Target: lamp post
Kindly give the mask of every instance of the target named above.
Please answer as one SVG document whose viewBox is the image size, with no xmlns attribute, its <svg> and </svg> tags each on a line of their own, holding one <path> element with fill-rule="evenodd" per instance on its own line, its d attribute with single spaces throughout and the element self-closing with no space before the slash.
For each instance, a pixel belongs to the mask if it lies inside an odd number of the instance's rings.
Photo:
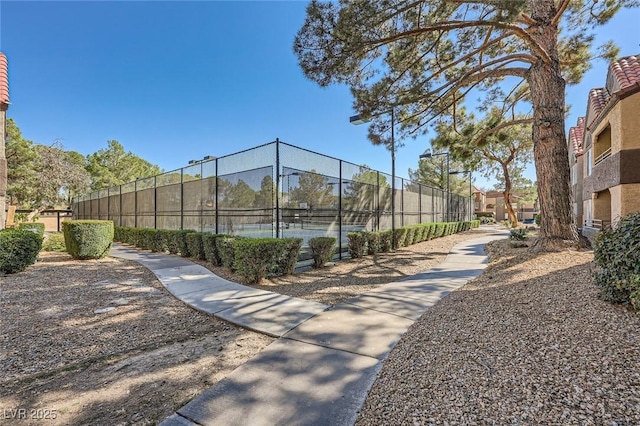
<svg viewBox="0 0 640 426">
<path fill-rule="evenodd" d="M 394 107 L 390 110 L 377 115 L 390 114 L 391 118 L 391 165 L 392 179 L 391 185 L 392 195 L 391 204 L 392 216 L 391 220 L 392 234 L 392 249 L 394 252 L 397 248 L 395 230 L 395 136 L 394 132 L 395 124 L 395 114 Z M 364 117 L 360 115 L 355 115 L 350 117 L 350 123 L 356 125 L 363 124 L 371 120 L 369 117 Z"/>
<path fill-rule="evenodd" d="M 419 159 L 424 159 L 431 158 L 435 156 L 444 155 L 446 156 L 446 188 L 447 192 L 446 203 L 446 221 L 449 222 L 450 220 L 450 181 L 449 177 L 450 173 L 450 156 L 449 152 L 436 153 L 432 153 L 430 149 L 426 149 L 423 154 L 419 155 Z"/>
<path fill-rule="evenodd" d="M 466 170 L 462 171 L 454 171 L 449 173 L 450 175 L 465 174 L 469 174 L 469 192 L 470 190 L 469 199 L 469 220 L 472 220 L 472 186 L 471 171 L 469 170 Z"/>
</svg>

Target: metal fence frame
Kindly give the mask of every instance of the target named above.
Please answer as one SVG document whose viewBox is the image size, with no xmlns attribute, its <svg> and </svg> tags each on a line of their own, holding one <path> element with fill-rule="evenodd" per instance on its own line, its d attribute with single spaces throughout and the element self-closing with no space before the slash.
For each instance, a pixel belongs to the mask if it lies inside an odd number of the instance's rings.
<svg viewBox="0 0 640 426">
<path fill-rule="evenodd" d="M 113 220 L 116 225 L 165 229 L 192 229 L 196 231 L 254 236 L 285 237 L 301 237 L 305 246 L 313 236 L 335 236 L 338 240 L 339 254 L 346 250 L 347 233 L 351 231 L 391 229 L 390 197 L 395 197 L 395 224 L 401 226 L 429 222 L 472 220 L 471 198 L 396 177 L 395 193 L 391 194 L 390 175 L 382 172 L 285 143 L 276 141 L 222 157 L 202 160 L 179 169 L 90 193 L 72 199 L 73 218 Z M 303 190 L 303 182 L 314 189 Z"/>
</svg>

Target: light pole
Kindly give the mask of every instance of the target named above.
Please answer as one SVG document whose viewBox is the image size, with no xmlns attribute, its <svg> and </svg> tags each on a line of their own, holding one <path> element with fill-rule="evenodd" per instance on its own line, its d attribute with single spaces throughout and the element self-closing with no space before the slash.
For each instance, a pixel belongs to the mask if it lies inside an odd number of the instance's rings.
<svg viewBox="0 0 640 426">
<path fill-rule="evenodd" d="M 392 178 L 391 187 L 392 195 L 391 204 L 392 216 L 391 220 L 392 234 L 392 250 L 395 251 L 397 247 L 396 241 L 395 222 L 395 136 L 394 132 L 395 124 L 395 112 L 393 107 L 391 110 L 375 115 L 390 114 L 391 118 L 391 166 Z M 350 123 L 356 125 L 363 124 L 371 120 L 369 117 L 364 117 L 360 115 L 355 115 L 350 117 Z"/>
<path fill-rule="evenodd" d="M 444 155 L 446 156 L 446 189 L 447 193 L 446 202 L 446 221 L 449 222 L 450 220 L 450 177 L 449 179 L 450 171 L 450 156 L 449 152 L 436 153 L 432 153 L 430 149 L 426 149 L 423 154 L 419 155 L 419 159 L 431 158 L 435 156 Z"/>
<path fill-rule="evenodd" d="M 449 173 L 450 175 L 465 174 L 469 174 L 469 192 L 470 190 L 469 197 L 469 220 L 472 220 L 472 198 L 473 194 L 472 189 L 472 180 L 471 171 L 469 170 L 465 170 L 463 171 L 454 171 Z"/>
</svg>

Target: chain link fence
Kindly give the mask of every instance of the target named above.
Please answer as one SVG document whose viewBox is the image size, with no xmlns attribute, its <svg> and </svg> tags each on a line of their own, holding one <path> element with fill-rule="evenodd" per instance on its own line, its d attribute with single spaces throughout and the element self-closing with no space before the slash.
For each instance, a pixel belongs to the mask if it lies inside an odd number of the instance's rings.
<svg viewBox="0 0 640 426">
<path fill-rule="evenodd" d="M 395 206 L 395 227 L 430 222 L 471 220 L 471 198 L 396 177 L 394 195 L 391 186 L 392 175 L 304 149 L 277 140 L 270 143 L 223 157 L 202 161 L 177 170 L 97 191 L 72 199 L 73 218 L 111 220 L 118 226 L 166 229 L 187 229 L 205 232 L 256 237 L 289 237 L 302 238 L 304 247 L 312 237 L 325 236 L 338 238 L 340 252 L 346 250 L 347 232 L 392 229 L 392 196 Z"/>
</svg>

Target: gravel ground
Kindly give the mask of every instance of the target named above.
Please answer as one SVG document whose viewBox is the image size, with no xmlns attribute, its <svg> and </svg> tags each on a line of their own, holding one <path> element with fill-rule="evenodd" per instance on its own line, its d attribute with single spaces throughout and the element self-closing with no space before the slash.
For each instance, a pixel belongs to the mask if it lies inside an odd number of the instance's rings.
<svg viewBox="0 0 640 426">
<path fill-rule="evenodd" d="M 77 262 L 65 253 L 41 253 L 39 261 L 24 272 L 0 278 L 0 372 L 0 424 L 155 424 L 251 357 L 271 342 L 272 338 L 245 330 L 191 309 L 168 293 L 150 271 L 135 262 L 112 258 Z M 103 308 L 115 308 L 105 313 L 94 313 Z M 25 409 L 26 417 L 16 414 L 19 409 Z M 48 418 L 39 420 L 37 416 L 46 414 Z"/>
<path fill-rule="evenodd" d="M 318 269 L 308 268 L 302 272 L 293 275 L 263 280 L 259 285 L 247 284 L 256 288 L 327 304 L 334 305 L 355 296 L 365 293 L 395 280 L 422 272 L 435 266 L 442 262 L 453 246 L 462 241 L 480 237 L 493 232 L 493 230 L 476 229 L 424 242 L 407 247 L 400 248 L 394 253 L 383 253 L 358 259 L 351 259 L 335 262 Z M 218 275 L 235 282 L 244 282 L 242 277 L 231 273 L 224 268 L 213 266 L 205 262 L 197 262 Z"/>
<path fill-rule="evenodd" d="M 491 264 L 482 276 L 451 294 L 424 314 L 408 331 L 390 355 L 359 413 L 357 425 L 532 425 L 640 425 L 640 319 L 624 306 L 611 305 L 598 299 L 598 292 L 591 279 L 593 252 L 569 251 L 539 254 L 510 247 L 506 239 L 489 244 Z"/>
</svg>

